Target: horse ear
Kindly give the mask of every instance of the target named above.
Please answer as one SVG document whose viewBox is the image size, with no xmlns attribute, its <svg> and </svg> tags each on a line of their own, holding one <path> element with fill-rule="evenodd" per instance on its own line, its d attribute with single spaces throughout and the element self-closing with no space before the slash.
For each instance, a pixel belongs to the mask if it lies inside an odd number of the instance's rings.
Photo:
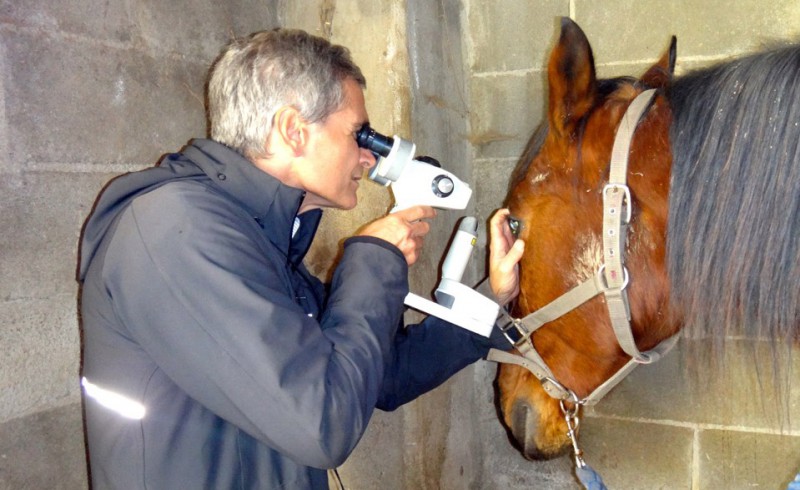
<svg viewBox="0 0 800 490">
<path fill-rule="evenodd" d="M 662 56 L 660 60 L 654 65 L 642 76 L 641 81 L 648 86 L 654 88 L 666 88 L 671 85 L 676 59 L 676 45 L 677 41 L 675 36 L 672 36 L 669 48 Z"/>
<path fill-rule="evenodd" d="M 590 110 L 594 103 L 596 88 L 596 75 L 592 51 L 586 36 L 577 24 L 567 17 L 561 19 L 561 32 L 559 40 L 550 57 L 548 68 L 549 94 L 549 116 L 551 128 L 562 134 L 568 134 L 572 132 L 577 122 Z"/>
</svg>

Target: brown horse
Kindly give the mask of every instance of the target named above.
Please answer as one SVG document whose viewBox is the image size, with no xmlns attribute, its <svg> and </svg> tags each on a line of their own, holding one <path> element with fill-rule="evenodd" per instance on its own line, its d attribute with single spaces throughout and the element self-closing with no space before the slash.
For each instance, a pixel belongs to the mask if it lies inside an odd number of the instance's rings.
<svg viewBox="0 0 800 490">
<path fill-rule="evenodd" d="M 519 318 L 536 310 L 595 273 L 603 262 L 603 189 L 609 179 L 609 162 L 616 129 L 632 100 L 645 89 L 656 89 L 656 95 L 642 116 L 631 142 L 627 175 L 633 213 L 624 249 L 631 284 L 627 287 L 633 336 L 639 349 L 650 349 L 688 324 L 698 334 L 722 339 L 731 327 L 747 324 L 758 334 L 785 343 L 797 338 L 800 324 L 800 46 L 785 47 L 674 78 L 675 38 L 662 58 L 640 78 L 597 79 L 591 48 L 581 28 L 564 18 L 560 38 L 548 63 L 549 98 L 548 123 L 533 136 L 512 179 L 507 205 L 520 224 L 519 235 L 528 244 L 521 265 L 521 293 L 513 313 Z M 582 399 L 629 361 L 612 331 L 604 298 L 599 295 L 533 333 L 533 344 L 560 384 Z M 503 364 L 497 377 L 504 422 L 527 459 L 546 459 L 562 454 L 569 446 L 566 424 L 557 399 L 547 395 L 538 379 L 517 365 Z"/>
</svg>

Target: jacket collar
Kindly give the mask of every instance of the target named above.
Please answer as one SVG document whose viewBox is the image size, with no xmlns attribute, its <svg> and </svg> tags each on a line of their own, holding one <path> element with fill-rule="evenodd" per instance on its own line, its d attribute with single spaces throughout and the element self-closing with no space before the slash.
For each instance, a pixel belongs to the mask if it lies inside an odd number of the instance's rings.
<svg viewBox="0 0 800 490">
<path fill-rule="evenodd" d="M 268 233 L 268 238 L 295 266 L 302 260 L 311 244 L 322 214 L 321 210 L 315 210 L 304 213 L 300 218 L 301 223 L 296 235 L 292 236 L 294 220 L 305 195 L 303 190 L 287 186 L 269 174 L 259 169 L 239 153 L 217 142 L 206 139 L 194 139 L 182 153 L 196 164 L 212 181 L 218 187 L 241 204 Z"/>
</svg>

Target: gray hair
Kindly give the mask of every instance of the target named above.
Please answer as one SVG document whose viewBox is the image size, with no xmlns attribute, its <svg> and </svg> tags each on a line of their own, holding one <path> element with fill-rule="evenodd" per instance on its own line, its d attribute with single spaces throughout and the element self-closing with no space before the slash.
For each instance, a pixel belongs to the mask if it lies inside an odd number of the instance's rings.
<svg viewBox="0 0 800 490">
<path fill-rule="evenodd" d="M 225 47 L 213 65 L 209 74 L 207 95 L 208 115 L 211 139 L 223 144 L 250 158 L 267 156 L 265 144 L 272 127 L 274 115 L 280 107 L 291 106 L 297 109 L 303 118 L 312 123 L 323 121 L 344 103 L 343 81 L 350 77 L 365 88 L 366 81 L 360 69 L 352 60 L 348 49 L 300 30 L 286 29 L 256 32 L 245 38 L 235 40 Z"/>
</svg>

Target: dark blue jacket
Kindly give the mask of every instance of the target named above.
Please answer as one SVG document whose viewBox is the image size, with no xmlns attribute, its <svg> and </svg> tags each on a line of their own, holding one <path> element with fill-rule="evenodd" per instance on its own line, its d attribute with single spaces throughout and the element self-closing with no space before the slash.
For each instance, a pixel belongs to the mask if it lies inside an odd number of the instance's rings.
<svg viewBox="0 0 800 490">
<path fill-rule="evenodd" d="M 391 410 L 440 384 L 453 374 L 486 354 L 491 341 L 432 317 L 420 325 L 402 328 L 403 299 L 408 291 L 406 261 L 396 247 L 376 238 L 349 238 L 328 292 L 302 265 L 322 214 L 318 209 L 297 216 L 304 192 L 284 185 L 226 147 L 209 140 L 194 140 L 183 152 L 166 157 L 158 167 L 116 178 L 101 195 L 84 229 L 79 274 L 82 283 L 83 377 L 91 475 L 94 489 L 257 488 L 327 488 L 326 468 L 337 467 L 351 453 L 367 426 L 374 407 Z"/>
</svg>

